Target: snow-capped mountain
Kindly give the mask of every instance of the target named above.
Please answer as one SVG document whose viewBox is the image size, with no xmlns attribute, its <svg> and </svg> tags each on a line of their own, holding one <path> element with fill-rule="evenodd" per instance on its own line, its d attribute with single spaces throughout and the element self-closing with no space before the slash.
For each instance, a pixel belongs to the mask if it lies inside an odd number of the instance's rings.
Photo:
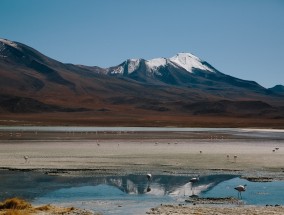
<svg viewBox="0 0 284 215">
<path fill-rule="evenodd" d="M 201 70 L 209 72 L 215 72 L 215 69 L 207 65 L 201 60 L 197 57 L 192 54 L 188 53 L 178 53 L 178 54 L 170 58 L 157 58 L 149 60 L 139 59 L 129 59 L 123 63 L 115 67 L 112 67 L 108 69 L 108 73 L 111 74 L 119 74 L 128 75 L 136 71 L 141 67 L 151 74 L 162 75 L 161 73 L 157 72 L 160 69 L 170 66 L 187 71 L 187 72 L 192 73 L 196 70 Z"/>
<path fill-rule="evenodd" d="M 249 88 L 263 93 L 266 89 L 253 81 L 242 80 L 225 74 L 220 72 L 208 63 L 202 60 L 196 56 L 190 53 L 179 53 L 174 56 L 169 58 L 157 58 L 149 60 L 141 59 L 129 59 L 117 66 L 108 68 L 107 73 L 108 75 L 127 78 L 144 83 L 153 84 L 167 84 L 179 86 L 197 88 L 205 90 L 209 88 L 212 90 L 223 88 L 230 88 L 234 87 Z"/>
<path fill-rule="evenodd" d="M 126 77 L 140 82 L 152 84 L 167 84 L 187 86 L 193 83 L 193 79 L 195 79 L 197 73 L 202 71 L 203 75 L 210 73 L 215 73 L 219 72 L 205 62 L 201 60 L 197 57 L 189 53 L 180 53 L 170 58 L 157 58 L 149 60 L 141 59 L 129 59 L 117 66 L 108 68 L 106 73 L 109 75 L 121 77 Z"/>
</svg>

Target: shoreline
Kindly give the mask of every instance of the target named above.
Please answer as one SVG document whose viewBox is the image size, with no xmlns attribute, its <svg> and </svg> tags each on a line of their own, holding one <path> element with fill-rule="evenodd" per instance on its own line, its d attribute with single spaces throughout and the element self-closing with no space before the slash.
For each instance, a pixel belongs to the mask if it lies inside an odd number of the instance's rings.
<svg viewBox="0 0 284 215">
<path fill-rule="evenodd" d="M 203 176 L 210 175 L 223 175 L 221 174 L 227 175 L 238 176 L 243 179 L 253 182 L 265 182 L 280 181 L 284 181 L 284 173 L 280 172 L 270 171 L 269 170 L 265 171 L 249 170 L 250 171 L 238 170 L 229 170 L 219 169 L 221 170 L 213 169 L 215 170 L 209 169 L 197 170 L 191 169 L 193 170 L 179 171 L 181 172 L 175 171 L 161 171 L 157 170 L 153 172 L 156 175 L 180 176 L 203 175 Z M 129 171 L 123 173 L 123 169 L 99 169 L 101 168 L 93 169 L 64 169 L 52 168 L 54 169 L 48 168 L 20 168 L 0 167 L 0 171 L 9 171 L 14 172 L 12 171 L 27 172 L 36 172 L 52 176 L 78 177 L 91 176 L 97 177 L 106 176 L 116 176 L 139 175 L 146 175 L 149 171 L 138 170 L 129 172 Z M 259 176 L 255 176 L 256 173 Z M 84 174 L 84 176 L 81 175 Z"/>
</svg>

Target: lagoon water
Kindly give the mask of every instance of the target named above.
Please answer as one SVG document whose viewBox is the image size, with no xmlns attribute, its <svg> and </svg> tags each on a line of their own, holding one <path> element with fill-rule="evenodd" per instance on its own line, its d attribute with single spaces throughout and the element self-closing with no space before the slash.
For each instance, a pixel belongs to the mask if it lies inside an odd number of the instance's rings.
<svg viewBox="0 0 284 215">
<path fill-rule="evenodd" d="M 284 205 L 284 181 L 262 182 L 250 182 L 235 175 L 221 174 L 223 175 L 208 175 L 200 176 L 200 180 L 192 189 L 189 180 L 192 176 L 153 175 L 153 180 L 149 183 L 145 175 L 107 176 L 80 176 L 76 177 L 66 176 L 52 176 L 37 172 L 3 171 L 0 172 L 0 199 L 2 200 L 11 197 L 18 196 L 29 200 L 34 204 L 55 204 L 67 206 L 73 206 L 91 210 L 105 214 L 144 214 L 149 208 L 168 203 L 185 203 L 184 201 L 193 192 L 201 197 L 237 197 L 237 191 L 233 188 L 240 184 L 247 184 L 247 191 L 242 194 L 243 198 L 242 203 L 248 205 L 256 205 L 277 204 Z"/>
</svg>

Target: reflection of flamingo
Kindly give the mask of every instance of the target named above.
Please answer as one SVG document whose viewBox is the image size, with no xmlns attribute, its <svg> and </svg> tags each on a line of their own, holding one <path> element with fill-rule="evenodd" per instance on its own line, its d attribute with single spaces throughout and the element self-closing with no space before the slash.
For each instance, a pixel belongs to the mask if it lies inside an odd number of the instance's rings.
<svg viewBox="0 0 284 215">
<path fill-rule="evenodd" d="M 194 183 L 195 183 L 199 181 L 199 175 L 196 177 L 194 177 L 190 179 L 191 185 L 192 195 L 194 195 L 194 192 L 193 187 Z"/>
<path fill-rule="evenodd" d="M 238 186 L 234 188 L 234 189 L 238 191 L 238 199 L 240 196 L 242 200 L 242 198 L 241 192 L 244 192 L 246 190 L 246 186 L 248 185 L 238 185 Z"/>
</svg>

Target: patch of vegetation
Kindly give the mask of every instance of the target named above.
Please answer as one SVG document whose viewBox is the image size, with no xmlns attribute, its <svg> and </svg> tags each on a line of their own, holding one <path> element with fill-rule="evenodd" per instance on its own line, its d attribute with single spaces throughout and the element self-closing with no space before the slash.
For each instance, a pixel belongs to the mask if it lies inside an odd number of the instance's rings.
<svg viewBox="0 0 284 215">
<path fill-rule="evenodd" d="M 50 214 L 57 215 L 55 214 L 61 215 L 68 214 L 70 215 L 75 214 L 90 215 L 94 213 L 89 212 L 89 211 L 77 209 L 73 207 L 63 208 L 50 205 L 50 204 L 37 207 L 33 207 L 30 203 L 22 199 L 18 198 L 12 198 L 4 201 L 5 202 L 0 202 L 0 215 L 21 215 L 42 214 Z"/>
<path fill-rule="evenodd" d="M 32 207 L 31 204 L 24 200 L 19 198 L 10 198 L 12 199 L 7 199 L 3 202 L 0 202 L 0 214 L 7 215 L 27 215 L 31 214 Z"/>
<path fill-rule="evenodd" d="M 0 206 L 0 210 L 7 209 L 15 209 L 19 210 L 28 209 L 32 208 L 31 204 L 24 200 L 19 198 L 11 198 L 6 200 L 2 203 L 1 201 Z"/>
</svg>

